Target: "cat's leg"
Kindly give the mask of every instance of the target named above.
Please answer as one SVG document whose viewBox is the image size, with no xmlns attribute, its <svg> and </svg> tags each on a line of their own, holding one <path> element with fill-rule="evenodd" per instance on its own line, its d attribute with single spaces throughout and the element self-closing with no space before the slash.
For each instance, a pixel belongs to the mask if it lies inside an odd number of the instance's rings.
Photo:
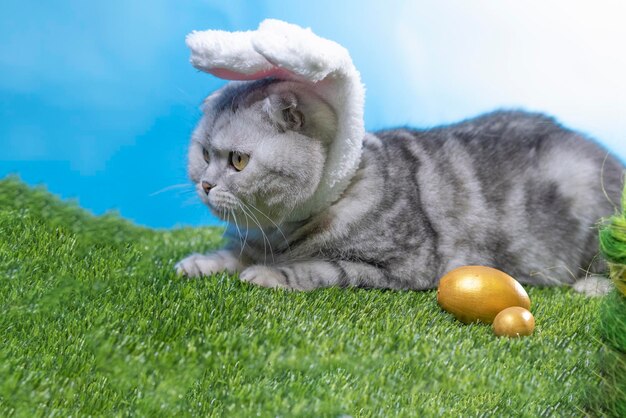
<svg viewBox="0 0 626 418">
<path fill-rule="evenodd" d="M 312 260 L 273 266 L 254 265 L 245 269 L 240 275 L 240 279 L 247 282 L 266 287 L 281 288 L 306 291 L 325 287 L 338 286 L 342 287 L 351 286 L 378 287 L 389 287 L 382 270 L 370 264 L 346 261 L 322 261 Z"/>
<path fill-rule="evenodd" d="M 236 273 L 243 270 L 244 266 L 238 253 L 233 250 L 220 250 L 215 252 L 207 254 L 200 254 L 196 253 L 189 256 L 178 262 L 175 266 L 177 273 L 188 277 L 206 276 L 225 271 L 231 273 Z"/>
<path fill-rule="evenodd" d="M 575 282 L 572 286 L 574 290 L 585 295 L 594 297 L 597 296 L 603 296 L 607 294 L 612 290 L 613 286 L 610 279 L 605 276 L 601 275 L 591 275 L 587 277 L 582 278 Z"/>
</svg>

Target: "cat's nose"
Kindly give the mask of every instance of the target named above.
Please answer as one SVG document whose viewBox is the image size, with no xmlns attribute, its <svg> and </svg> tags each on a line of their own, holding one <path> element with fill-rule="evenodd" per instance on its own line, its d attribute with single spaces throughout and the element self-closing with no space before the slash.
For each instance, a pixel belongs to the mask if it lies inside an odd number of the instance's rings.
<svg viewBox="0 0 626 418">
<path fill-rule="evenodd" d="M 202 181 L 201 185 L 205 193 L 208 195 L 210 191 L 216 185 L 212 184 L 211 184 L 205 181 Z"/>
</svg>

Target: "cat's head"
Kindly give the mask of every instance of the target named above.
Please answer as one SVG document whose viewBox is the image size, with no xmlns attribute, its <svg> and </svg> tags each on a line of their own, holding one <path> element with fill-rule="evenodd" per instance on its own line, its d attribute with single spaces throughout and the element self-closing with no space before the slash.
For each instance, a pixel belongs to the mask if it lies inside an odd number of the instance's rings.
<svg viewBox="0 0 626 418">
<path fill-rule="evenodd" d="M 193 134 L 188 157 L 189 174 L 201 199 L 214 214 L 224 219 L 242 218 L 254 219 L 263 226 L 269 224 L 268 216 L 275 220 L 287 220 L 312 198 L 320 182 L 327 157 L 328 148 L 337 130 L 337 120 L 332 108 L 305 85 L 295 82 L 267 79 L 253 82 L 233 82 L 209 97 L 203 107 L 203 116 Z"/>
</svg>

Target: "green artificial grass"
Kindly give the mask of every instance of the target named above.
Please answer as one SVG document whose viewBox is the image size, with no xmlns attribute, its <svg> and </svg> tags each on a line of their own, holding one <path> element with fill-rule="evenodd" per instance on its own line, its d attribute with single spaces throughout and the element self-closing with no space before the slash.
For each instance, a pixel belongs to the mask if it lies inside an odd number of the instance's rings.
<svg viewBox="0 0 626 418">
<path fill-rule="evenodd" d="M 603 255 L 610 265 L 611 269 L 611 277 L 618 291 L 626 296 L 626 185 L 622 197 L 622 213 L 619 213 L 609 218 L 600 226 L 599 235 L 600 248 Z"/>
<path fill-rule="evenodd" d="M 611 268 L 611 277 L 617 289 L 605 300 L 601 308 L 601 324 L 600 333 L 605 345 L 601 352 L 600 365 L 601 385 L 593 397 L 595 402 L 595 409 L 603 412 L 603 414 L 619 417 L 626 417 L 626 186 L 622 198 L 622 212 L 607 219 L 600 227 L 600 248 Z"/>
<path fill-rule="evenodd" d="M 74 204 L 59 201 L 42 189 L 31 189 L 13 177 L 0 182 L 0 416 L 343 416 L 576 416 L 595 415 L 588 408 L 588 392 L 607 380 L 598 370 L 597 354 L 604 351 L 599 316 L 602 299 L 590 299 L 563 288 L 528 288 L 536 323 L 534 336 L 518 339 L 496 338 L 488 325 L 464 325 L 438 308 L 435 292 L 405 292 L 352 289 L 329 289 L 300 293 L 252 287 L 224 274 L 198 280 L 181 279 L 173 271 L 174 263 L 190 252 L 209 250 L 220 246 L 221 230 L 210 228 L 155 230 L 137 227 L 113 214 L 94 218 Z"/>
</svg>

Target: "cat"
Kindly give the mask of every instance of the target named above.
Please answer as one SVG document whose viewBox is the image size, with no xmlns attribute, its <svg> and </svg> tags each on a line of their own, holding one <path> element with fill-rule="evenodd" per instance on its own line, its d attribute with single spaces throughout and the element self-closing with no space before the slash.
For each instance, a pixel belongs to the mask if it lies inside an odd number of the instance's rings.
<svg viewBox="0 0 626 418">
<path fill-rule="evenodd" d="M 227 248 L 208 254 L 194 254 L 180 261 L 175 268 L 182 274 L 192 277 L 222 272 L 238 273 L 241 280 L 263 286 L 303 290 L 339 286 L 421 290 L 435 288 L 441 275 L 461 265 L 485 265 L 503 270 L 524 284 L 539 285 L 571 284 L 605 268 L 598 256 L 596 221 L 616 210 L 612 202 L 618 202 L 624 166 L 601 146 L 541 114 L 518 111 L 497 111 L 455 124 L 429 129 L 394 129 L 365 134 L 360 165 L 340 197 L 321 210 L 310 211 L 310 201 L 320 181 L 329 146 L 337 127 L 336 112 L 315 92 L 298 83 L 270 78 L 258 81 L 232 82 L 220 91 L 219 100 L 204 108 L 204 116 L 194 133 L 189 151 L 189 174 L 201 198 L 214 214 L 237 225 L 229 230 L 234 236 Z"/>
</svg>

